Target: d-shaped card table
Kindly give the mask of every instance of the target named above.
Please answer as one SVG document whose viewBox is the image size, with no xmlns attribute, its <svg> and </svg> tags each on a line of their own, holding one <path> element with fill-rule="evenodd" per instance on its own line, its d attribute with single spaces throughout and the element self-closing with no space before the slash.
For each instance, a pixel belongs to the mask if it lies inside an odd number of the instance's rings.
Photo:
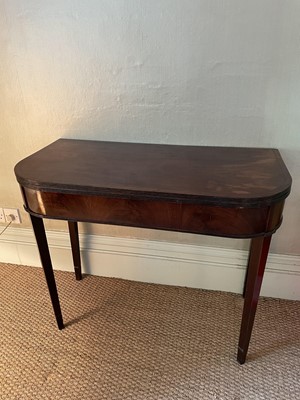
<svg viewBox="0 0 300 400">
<path fill-rule="evenodd" d="M 291 178 L 277 149 L 192 146 L 125 143 L 64 139 L 60 139 L 18 163 L 14 170 L 23 195 L 25 208 L 30 215 L 59 330 L 64 327 L 54 275 L 43 222 L 43 218 L 68 220 L 76 279 L 81 280 L 81 266 L 77 222 L 81 221 L 174 231 L 237 238 L 252 238 L 244 290 L 244 303 L 237 358 L 241 364 L 245 362 L 254 320 L 271 238 L 281 223 L 285 198 L 290 194 Z"/>
</svg>

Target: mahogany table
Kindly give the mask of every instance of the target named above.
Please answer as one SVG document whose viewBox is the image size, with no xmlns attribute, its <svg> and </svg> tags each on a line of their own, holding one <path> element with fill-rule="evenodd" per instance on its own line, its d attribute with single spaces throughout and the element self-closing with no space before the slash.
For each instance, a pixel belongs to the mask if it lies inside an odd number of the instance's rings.
<svg viewBox="0 0 300 400">
<path fill-rule="evenodd" d="M 285 198 L 290 194 L 291 177 L 277 149 L 166 145 L 108 142 L 65 139 L 60 139 L 18 163 L 14 170 L 23 195 L 25 209 L 30 215 L 57 323 L 60 330 L 64 327 L 54 275 L 43 222 L 43 218 L 62 219 L 68 222 L 76 279 L 81 280 L 81 266 L 77 222 L 81 221 L 184 232 L 238 238 L 252 238 L 251 243 L 244 292 L 244 302 L 237 358 L 241 365 L 245 362 L 254 320 L 271 238 L 281 223 Z"/>
</svg>

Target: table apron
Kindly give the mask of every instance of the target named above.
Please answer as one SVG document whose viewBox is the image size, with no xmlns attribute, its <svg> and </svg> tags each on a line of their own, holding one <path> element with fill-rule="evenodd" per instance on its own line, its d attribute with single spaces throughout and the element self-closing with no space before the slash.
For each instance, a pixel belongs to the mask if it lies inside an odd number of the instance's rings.
<svg viewBox="0 0 300 400">
<path fill-rule="evenodd" d="M 170 202 L 163 200 L 140 200 L 117 198 L 112 198 L 94 195 L 82 195 L 51 192 L 45 192 L 22 187 L 26 211 L 32 214 L 47 218 L 69 220 L 136 227 L 165 230 L 229 237 L 255 237 L 274 233 L 281 223 L 284 200 L 272 205 L 257 208 L 239 207 L 225 207 L 212 205 L 190 204 Z"/>
</svg>

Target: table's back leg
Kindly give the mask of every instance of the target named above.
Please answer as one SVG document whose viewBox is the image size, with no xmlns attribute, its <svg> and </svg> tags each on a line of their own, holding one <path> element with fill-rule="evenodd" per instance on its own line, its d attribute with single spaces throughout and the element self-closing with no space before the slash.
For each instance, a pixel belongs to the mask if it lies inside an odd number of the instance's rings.
<svg viewBox="0 0 300 400">
<path fill-rule="evenodd" d="M 261 237 L 253 238 L 251 244 L 248 268 L 246 283 L 244 306 L 241 327 L 237 359 L 241 365 L 245 362 L 249 345 L 252 330 L 257 306 L 259 296 L 264 273 L 266 263 L 271 239 L 271 235 L 266 237 Z"/>
<path fill-rule="evenodd" d="M 59 330 L 63 329 L 64 327 L 60 305 L 53 270 L 49 249 L 43 222 L 42 218 L 37 217 L 30 215 L 33 228 L 38 248 L 41 261 L 49 291 L 52 303 L 53 308 Z"/>
<path fill-rule="evenodd" d="M 250 257 L 252 249 L 253 243 L 253 239 L 251 239 L 250 247 L 249 250 L 249 254 L 247 264 L 245 276 L 244 281 L 243 292 L 243 296 L 245 299 L 245 295 L 247 283 L 248 272 L 250 260 Z"/>
<path fill-rule="evenodd" d="M 73 260 L 74 267 L 76 280 L 81 280 L 82 278 L 81 265 L 80 250 L 79 239 L 78 230 L 78 226 L 77 222 L 72 221 L 68 221 L 69 231 L 72 250 Z"/>
</svg>

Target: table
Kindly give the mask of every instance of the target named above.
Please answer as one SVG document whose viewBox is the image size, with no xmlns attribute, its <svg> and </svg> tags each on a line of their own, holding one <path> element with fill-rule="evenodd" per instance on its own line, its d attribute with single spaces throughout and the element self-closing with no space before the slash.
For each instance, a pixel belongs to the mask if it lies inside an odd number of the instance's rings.
<svg viewBox="0 0 300 400">
<path fill-rule="evenodd" d="M 129 226 L 237 238 L 252 238 L 244 289 L 244 302 L 237 356 L 239 363 L 245 363 L 265 267 L 272 235 L 281 224 L 285 198 L 289 195 L 291 187 L 291 177 L 277 149 L 194 146 L 108 142 L 68 139 L 60 139 L 21 161 L 15 166 L 15 173 L 23 194 L 24 206 L 30 215 L 58 327 L 63 330 L 64 326 L 46 235 L 42 218 L 60 219 L 68 221 L 76 279 L 82 278 L 78 232 L 78 221 Z"/>
</svg>

